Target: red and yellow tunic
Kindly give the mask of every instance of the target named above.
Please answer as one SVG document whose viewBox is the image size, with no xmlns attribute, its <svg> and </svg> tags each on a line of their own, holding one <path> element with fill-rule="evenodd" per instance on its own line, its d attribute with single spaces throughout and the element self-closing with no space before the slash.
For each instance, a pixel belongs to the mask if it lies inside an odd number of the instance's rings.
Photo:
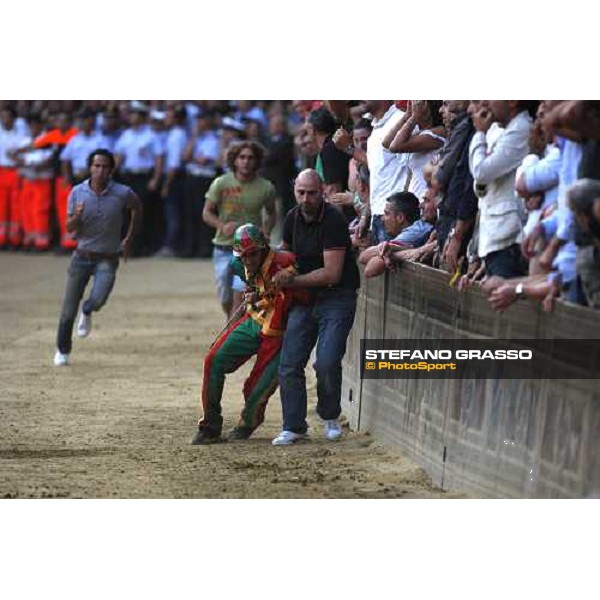
<svg viewBox="0 0 600 600">
<path fill-rule="evenodd" d="M 243 387 L 244 405 L 240 419 L 239 426 L 253 430 L 262 423 L 267 403 L 278 386 L 277 372 L 283 332 L 292 302 L 308 302 L 308 295 L 304 290 L 278 289 L 273 284 L 274 275 L 283 270 L 295 273 L 295 256 L 289 252 L 274 252 L 269 250 L 258 273 L 253 277 L 249 276 L 239 258 L 234 258 L 231 263 L 234 273 L 244 279 L 257 296 L 256 302 L 247 305 L 245 314 L 217 339 L 205 358 L 202 392 L 202 406 L 203 416 L 198 426 L 220 433 L 222 426 L 221 401 L 226 374 L 231 373 L 252 356 L 256 354 L 256 361 Z"/>
<path fill-rule="evenodd" d="M 250 277 L 244 268 L 244 279 L 258 295 L 258 301 L 247 305 L 247 314 L 256 322 L 261 325 L 261 334 L 268 336 L 282 336 L 284 331 L 289 310 L 293 301 L 308 302 L 308 295 L 303 290 L 297 290 L 276 288 L 273 281 L 275 274 L 283 270 L 296 274 L 295 257 L 292 252 L 275 252 L 270 249 L 259 271 L 254 278 Z"/>
</svg>

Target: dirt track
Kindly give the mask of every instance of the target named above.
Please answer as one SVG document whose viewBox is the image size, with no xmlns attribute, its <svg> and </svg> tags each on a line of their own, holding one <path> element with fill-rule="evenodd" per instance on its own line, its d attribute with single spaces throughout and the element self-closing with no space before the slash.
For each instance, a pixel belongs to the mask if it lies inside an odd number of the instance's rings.
<svg viewBox="0 0 600 600">
<path fill-rule="evenodd" d="M 349 433 L 338 443 L 326 443 L 313 407 L 309 415 L 312 432 L 311 441 L 284 448 L 271 446 L 270 439 L 279 431 L 281 415 L 278 393 L 271 399 L 265 423 L 251 441 L 200 447 L 190 446 L 197 417 L 202 358 L 223 322 L 215 296 L 210 261 L 136 260 L 120 267 L 114 292 L 105 308 L 94 316 L 94 330 L 88 339 L 74 339 L 71 367 L 52 367 L 56 326 L 69 258 L 46 255 L 28 255 L 0 252 L 0 498 L 58 497 L 63 498 L 435 498 L 451 496 L 432 487 L 425 473 L 391 448 L 382 446 L 363 434 Z M 224 401 L 225 431 L 235 424 L 241 401 L 240 387 L 249 369 L 245 368 L 228 379 Z"/>
</svg>

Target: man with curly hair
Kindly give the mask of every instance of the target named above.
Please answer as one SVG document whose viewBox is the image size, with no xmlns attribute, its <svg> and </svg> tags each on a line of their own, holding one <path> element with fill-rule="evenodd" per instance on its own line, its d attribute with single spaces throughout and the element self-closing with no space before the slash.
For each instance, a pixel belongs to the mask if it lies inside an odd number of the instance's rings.
<svg viewBox="0 0 600 600">
<path fill-rule="evenodd" d="M 214 247 L 213 254 L 218 295 L 224 312 L 228 318 L 236 311 L 240 304 L 245 286 L 239 277 L 234 275 L 230 267 L 230 262 L 233 255 L 233 236 L 237 227 L 246 223 L 251 223 L 261 228 L 262 232 L 268 239 L 276 218 L 276 192 L 272 183 L 258 175 L 266 150 L 259 144 L 252 141 L 242 141 L 231 146 L 227 152 L 227 163 L 230 171 L 214 180 L 207 193 L 203 213 L 204 222 L 217 230 L 213 242 Z M 263 207 L 266 215 L 263 221 Z"/>
</svg>

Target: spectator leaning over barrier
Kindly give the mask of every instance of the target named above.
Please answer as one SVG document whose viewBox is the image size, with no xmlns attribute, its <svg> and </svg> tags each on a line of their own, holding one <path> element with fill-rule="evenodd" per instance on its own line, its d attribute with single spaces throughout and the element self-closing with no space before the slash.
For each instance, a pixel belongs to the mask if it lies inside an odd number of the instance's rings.
<svg viewBox="0 0 600 600">
<path fill-rule="evenodd" d="M 543 272 L 550 274 L 549 278 L 555 282 L 557 288 L 567 300 L 575 303 L 584 301 L 577 279 L 576 266 L 577 247 L 575 241 L 577 228 L 573 214 L 568 205 L 567 190 L 578 178 L 579 169 L 582 156 L 581 134 L 569 127 L 557 128 L 553 121 L 553 114 L 562 107 L 562 102 L 547 103 L 547 110 L 544 119 L 547 124 L 556 134 L 555 140 L 560 152 L 560 164 L 558 168 L 558 190 L 557 209 L 549 216 L 541 221 L 524 240 L 523 247 L 525 255 L 531 256 L 538 241 L 543 238 L 547 243 L 539 258 L 539 264 Z"/>
<path fill-rule="evenodd" d="M 470 156 L 474 178 L 477 184 L 486 186 L 487 190 L 479 205 L 479 256 L 485 260 L 487 274 L 505 277 L 514 277 L 524 275 L 526 270 L 520 247 L 525 214 L 523 202 L 515 193 L 515 178 L 516 170 L 528 152 L 528 142 L 531 119 L 527 111 L 528 106 L 527 101 L 511 100 L 507 101 L 490 101 L 479 109 L 472 119 L 477 132 L 470 143 Z M 495 120 L 505 129 L 490 155 L 485 134 Z"/>
<path fill-rule="evenodd" d="M 433 227 L 432 224 L 419 219 L 419 202 L 414 194 L 407 192 L 400 192 L 393 195 L 387 200 L 384 211 L 384 226 L 390 241 L 384 241 L 367 249 L 361 254 L 359 262 L 365 265 L 365 276 L 370 277 L 381 274 L 389 263 L 388 256 L 390 252 L 404 248 L 412 248 L 420 246 L 426 241 Z"/>
<path fill-rule="evenodd" d="M 541 220 L 548 217 L 556 210 L 559 187 L 559 179 L 561 160 L 561 153 L 559 147 L 553 143 L 553 135 L 544 122 L 544 117 L 548 102 L 542 102 L 538 110 L 538 117 L 531 128 L 530 139 L 530 154 L 525 158 L 521 167 L 517 170 L 516 187 L 518 194 L 524 199 L 528 214 L 528 221 L 524 228 L 525 239 L 522 245 L 523 254 L 529 259 L 529 274 L 534 275 L 542 272 L 537 256 L 542 249 L 541 239 L 530 235 L 536 230 L 542 231 Z"/>
<path fill-rule="evenodd" d="M 562 131 L 573 131 L 581 137 L 581 158 L 578 169 L 578 177 L 585 179 L 600 180 L 600 101 L 570 101 L 561 103 L 550 115 L 551 125 Z M 593 292 L 594 288 L 589 279 L 597 272 L 597 251 L 592 249 L 592 245 L 598 237 L 597 225 L 594 231 L 594 221 L 590 221 L 589 229 L 582 224 L 586 222 L 576 215 L 576 221 L 583 231 L 576 235 L 577 253 L 576 264 L 578 276 L 588 303 L 592 306 L 597 306 L 597 298 Z M 596 204 L 595 221 L 597 223 L 600 216 Z M 571 209 L 575 203 L 570 201 Z"/>
<path fill-rule="evenodd" d="M 388 268 L 394 269 L 398 263 L 405 262 L 415 262 L 432 265 L 437 249 L 437 227 L 438 213 L 436 199 L 436 194 L 433 187 L 430 185 L 424 194 L 420 205 L 421 215 L 421 220 L 432 225 L 432 229 L 428 237 L 422 245 L 407 249 L 397 250 L 395 252 L 392 246 L 389 251 L 389 261 Z"/>
<path fill-rule="evenodd" d="M 532 249 L 540 236 L 550 240 L 540 259 L 540 265 L 543 270 L 541 275 L 534 275 L 530 277 L 506 280 L 498 277 L 493 277 L 484 282 L 483 289 L 489 296 L 490 304 L 494 310 L 504 310 L 519 298 L 528 298 L 541 301 L 545 311 L 549 312 L 553 307 L 555 298 L 561 295 L 566 301 L 585 303 L 578 281 L 576 268 L 575 224 L 573 213 L 569 207 L 567 198 L 569 186 L 576 181 L 581 155 L 581 146 L 577 142 L 562 138 L 557 141 L 560 153 L 560 163 L 556 165 L 550 164 L 549 171 L 558 170 L 558 186 L 559 208 L 548 217 L 542 220 L 525 239 L 523 243 L 524 254 L 533 255 Z M 550 112 L 560 103 L 548 103 L 547 107 Z M 561 242 L 555 233 L 561 230 L 565 240 Z M 566 128 L 565 134 L 577 137 L 577 133 Z M 550 171 L 548 178 L 549 183 L 553 176 Z M 564 201 L 559 201 L 562 196 Z"/>
<path fill-rule="evenodd" d="M 400 192 L 390 197 L 385 205 L 384 220 L 386 232 L 391 238 L 389 242 L 381 242 L 377 245 L 367 249 L 360 255 L 360 262 L 365 265 L 365 277 L 374 277 L 384 272 L 386 267 L 391 267 L 390 255 L 397 251 L 420 247 L 428 240 L 437 216 L 437 208 L 428 198 L 427 202 L 421 206 L 427 209 L 419 219 L 419 202 L 416 196 L 410 192 Z"/>
<path fill-rule="evenodd" d="M 567 101 L 556 104 L 549 112 L 548 120 L 560 136 L 566 138 L 563 148 L 565 157 L 569 156 L 573 158 L 579 155 L 576 177 L 573 171 L 574 161 L 567 162 L 561 170 L 561 184 L 559 184 L 559 205 L 558 214 L 567 220 L 573 216 L 571 211 L 565 211 L 561 203 L 562 193 L 562 177 L 564 176 L 567 183 L 575 177 L 600 180 L 600 145 L 598 141 L 600 134 L 600 101 Z M 589 234 L 582 231 L 577 219 L 572 226 L 558 227 L 556 237 L 561 237 L 560 233 L 561 229 L 574 239 L 577 248 L 576 253 L 576 267 L 578 273 L 587 270 L 585 262 L 593 257 L 588 250 L 592 240 Z M 579 279 L 575 288 L 576 300 L 581 303 L 585 303 Z M 557 262 L 563 250 L 572 244 L 568 242 L 560 247 L 556 260 Z M 573 286 L 565 292 L 573 298 Z M 593 265 L 588 266 L 593 269 Z"/>
<path fill-rule="evenodd" d="M 371 230 L 374 244 L 387 240 L 383 221 L 383 216 L 386 200 L 394 193 L 404 191 L 407 182 L 408 172 L 408 156 L 391 152 L 383 146 L 382 142 L 391 129 L 403 118 L 404 113 L 396 107 L 392 100 L 364 100 L 365 107 L 373 116 L 372 124 L 373 130 L 368 140 L 367 149 L 367 157 L 371 180 L 370 185 Z"/>
<path fill-rule="evenodd" d="M 284 249 L 293 251 L 297 258 L 299 274 L 279 273 L 274 281 L 282 287 L 300 288 L 305 287 L 313 294 L 313 302 L 311 306 L 296 305 L 291 308 L 283 341 L 279 371 L 283 419 L 283 430 L 273 441 L 273 445 L 289 445 L 306 436 L 307 396 L 304 370 L 314 347 L 316 346 L 317 414 L 324 420 L 326 439 L 337 440 L 342 433 L 338 418 L 341 412 L 342 359 L 345 353 L 347 338 L 353 324 L 360 279 L 345 220 L 338 210 L 324 200 L 321 181 L 315 170 L 305 170 L 298 175 L 294 189 L 298 206 L 288 213 L 284 226 L 283 243 Z"/>
<path fill-rule="evenodd" d="M 600 181 L 589 179 L 580 179 L 568 191 L 569 206 L 574 213 L 576 221 L 583 231 L 591 237 L 592 243 L 578 249 L 577 260 L 577 270 L 588 305 L 595 309 L 600 309 Z"/>
</svg>

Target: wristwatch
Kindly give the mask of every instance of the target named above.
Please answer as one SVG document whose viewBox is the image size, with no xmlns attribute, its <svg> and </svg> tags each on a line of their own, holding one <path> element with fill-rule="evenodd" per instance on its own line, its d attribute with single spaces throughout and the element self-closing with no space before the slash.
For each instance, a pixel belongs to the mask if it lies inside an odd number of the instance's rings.
<svg viewBox="0 0 600 600">
<path fill-rule="evenodd" d="M 515 292 L 517 299 L 523 299 L 525 298 L 524 291 L 524 287 L 522 281 L 515 286 Z"/>
</svg>

